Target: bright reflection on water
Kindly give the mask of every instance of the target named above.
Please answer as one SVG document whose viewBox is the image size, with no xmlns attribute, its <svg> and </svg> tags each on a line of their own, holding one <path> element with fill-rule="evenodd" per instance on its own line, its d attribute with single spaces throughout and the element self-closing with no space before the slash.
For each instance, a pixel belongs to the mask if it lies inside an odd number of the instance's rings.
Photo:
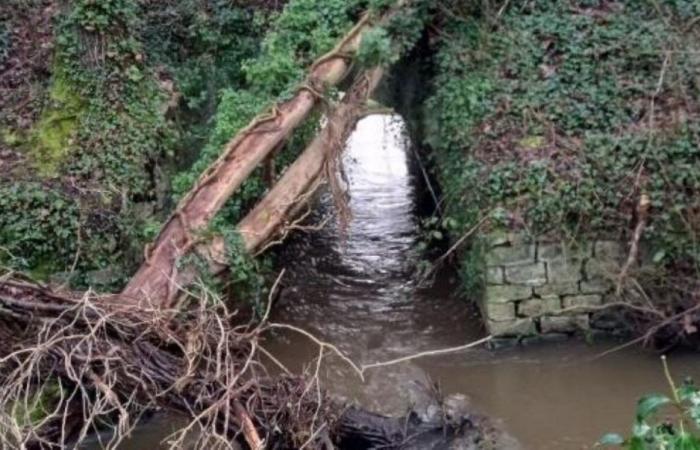
<svg viewBox="0 0 700 450">
<path fill-rule="evenodd" d="M 287 268 L 286 287 L 272 319 L 296 325 L 333 344 L 360 363 L 381 361 L 426 350 L 461 345 L 483 334 L 477 317 L 465 302 L 456 298 L 457 288 L 450 274 L 442 274 L 431 288 L 419 288 L 413 281 L 417 235 L 415 178 L 408 169 L 407 152 L 411 152 L 400 117 L 376 115 L 362 119 L 349 141 L 345 156 L 353 216 L 346 236 L 341 236 L 333 221 L 318 231 L 297 234 L 280 252 L 280 262 Z M 605 431 L 628 431 L 637 397 L 647 392 L 667 389 L 657 357 L 633 349 L 604 358 L 594 358 L 607 347 L 571 342 L 494 353 L 483 349 L 465 353 L 423 359 L 370 371 L 364 384 L 338 359 L 325 355 L 322 373 L 325 388 L 380 412 L 400 413 L 422 397 L 428 378 L 439 383 L 444 393 L 460 392 L 469 396 L 476 409 L 503 421 L 505 428 L 531 450 L 561 450 L 589 448 Z M 318 354 L 318 347 L 295 333 L 287 333 L 270 338 L 265 345 L 293 370 L 308 366 Z M 675 355 L 670 360 L 677 376 L 692 375 L 700 380 L 700 360 L 692 355 Z M 312 219 L 318 224 L 334 210 L 328 194 L 321 196 Z"/>
<path fill-rule="evenodd" d="M 450 302 L 415 301 L 424 293 L 414 284 L 415 251 L 418 235 L 413 175 L 409 174 L 406 149 L 409 144 L 405 135 L 403 122 L 397 116 L 375 115 L 362 119 L 348 142 L 344 158 L 353 216 L 344 235 L 333 221 L 318 231 L 294 236 L 280 254 L 281 262 L 290 262 L 285 283 L 291 287 L 285 291 L 277 312 L 278 318 L 304 327 L 333 342 L 344 351 L 363 362 L 404 354 L 432 344 L 451 341 L 451 329 L 440 338 L 441 330 L 455 328 L 466 319 L 467 312 L 462 303 Z M 321 195 L 313 220 L 318 223 L 333 212 L 334 208 L 330 194 Z M 439 313 L 439 323 L 434 320 L 434 313 Z M 444 311 L 452 311 L 452 317 L 444 315 Z"/>
</svg>

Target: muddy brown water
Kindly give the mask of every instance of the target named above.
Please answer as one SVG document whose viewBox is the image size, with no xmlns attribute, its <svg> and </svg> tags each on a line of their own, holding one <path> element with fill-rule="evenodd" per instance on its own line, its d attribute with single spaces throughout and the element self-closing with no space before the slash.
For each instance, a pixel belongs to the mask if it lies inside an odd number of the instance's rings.
<svg viewBox="0 0 700 450">
<path fill-rule="evenodd" d="M 301 328 L 336 347 L 360 365 L 380 362 L 431 350 L 459 346 L 485 336 L 477 313 L 461 296 L 454 273 L 440 272 L 431 286 L 419 286 L 415 281 L 418 234 L 417 192 L 422 179 L 419 171 L 409 170 L 412 153 L 400 117 L 375 114 L 362 120 L 349 140 L 345 159 L 353 214 L 347 233 L 341 235 L 332 220 L 320 230 L 298 234 L 278 252 L 285 268 L 284 287 L 271 320 Z M 439 356 L 425 357 L 398 364 L 367 370 L 364 382 L 344 362 L 326 351 L 319 371 L 324 389 L 375 411 L 390 414 L 403 414 L 411 405 L 423 403 L 436 383 L 443 394 L 461 393 L 467 396 L 473 409 L 492 418 L 526 450 L 572 450 L 592 448 L 598 438 L 608 431 L 629 432 L 634 415 L 635 404 L 639 396 L 656 391 L 668 390 L 658 356 L 632 347 L 603 357 L 599 355 L 617 344 L 588 345 L 580 340 L 495 351 L 482 348 Z M 297 332 L 287 331 L 268 336 L 262 345 L 290 369 L 315 371 L 318 346 Z M 138 429 L 124 449 L 151 449 L 180 423 L 177 419 L 159 416 Z M 668 360 L 677 379 L 690 375 L 700 380 L 700 359 L 696 353 L 673 353 Z M 313 219 L 320 223 L 333 212 L 332 202 L 328 195 L 320 196 Z"/>
<path fill-rule="evenodd" d="M 294 237 L 281 252 L 281 261 L 287 261 L 286 287 L 271 319 L 299 327 L 336 346 L 359 364 L 369 364 L 436 349 L 463 345 L 485 335 L 477 313 L 462 297 L 453 273 L 441 273 L 430 287 L 418 286 L 415 280 L 418 238 L 417 189 L 421 182 L 421 172 L 409 169 L 412 152 L 400 117 L 380 114 L 363 119 L 349 140 L 345 159 L 353 217 L 344 235 L 331 223 L 320 230 Z M 658 356 L 638 349 L 628 349 L 600 358 L 601 353 L 617 344 L 595 345 L 573 341 L 492 352 L 485 348 L 434 357 L 426 357 L 400 364 L 368 370 L 364 383 L 341 361 L 327 352 L 321 367 L 325 388 L 373 410 L 391 414 L 403 414 L 412 402 L 419 402 L 426 385 L 437 383 L 444 394 L 461 393 L 467 395 L 474 409 L 495 419 L 528 450 L 589 449 L 607 431 L 629 432 L 638 396 L 667 388 Z M 271 338 L 267 345 L 292 370 L 314 369 L 319 347 L 296 332 L 286 332 Z M 700 358 L 693 353 L 670 355 L 671 368 L 678 378 L 690 375 L 700 380 Z M 332 212 L 332 200 L 322 195 L 316 210 L 317 222 Z"/>
</svg>

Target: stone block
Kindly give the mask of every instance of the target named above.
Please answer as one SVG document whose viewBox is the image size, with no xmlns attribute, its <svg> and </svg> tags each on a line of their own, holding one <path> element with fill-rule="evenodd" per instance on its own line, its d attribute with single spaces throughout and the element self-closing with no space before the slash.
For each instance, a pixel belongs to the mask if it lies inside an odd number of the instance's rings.
<svg viewBox="0 0 700 450">
<path fill-rule="evenodd" d="M 496 351 L 497 350 L 503 350 L 512 348 L 516 347 L 519 343 L 519 339 L 511 337 L 507 337 L 503 338 L 495 338 L 491 339 L 488 343 L 488 347 L 492 350 Z"/>
<path fill-rule="evenodd" d="M 527 299 L 532 297 L 532 288 L 528 286 L 501 285 L 499 286 L 487 286 L 484 296 L 485 303 L 503 303 L 514 302 L 514 301 Z"/>
<path fill-rule="evenodd" d="M 534 294 L 540 297 L 544 297 L 554 295 L 574 295 L 579 293 L 579 282 L 570 282 L 568 283 L 549 283 L 542 286 L 534 287 Z"/>
<path fill-rule="evenodd" d="M 580 282 L 580 289 L 581 293 L 586 294 L 604 294 L 610 292 L 614 285 L 613 280 L 598 278 L 593 279 Z"/>
<path fill-rule="evenodd" d="M 483 310 L 484 314 L 489 320 L 496 321 L 512 321 L 515 317 L 515 303 L 487 303 L 483 305 Z"/>
<path fill-rule="evenodd" d="M 545 344 L 560 343 L 569 340 L 569 335 L 562 333 L 547 333 L 523 338 L 521 342 L 523 346 L 527 346 Z"/>
<path fill-rule="evenodd" d="M 535 317 L 549 314 L 553 314 L 561 310 L 561 302 L 559 296 L 549 296 L 542 298 L 535 298 L 522 301 L 517 305 L 517 312 L 519 316 L 531 317 Z"/>
<path fill-rule="evenodd" d="M 488 251 L 485 255 L 487 266 L 494 266 L 503 265 L 505 266 L 521 264 L 535 261 L 535 244 L 522 244 L 519 245 L 495 247 Z"/>
<path fill-rule="evenodd" d="M 486 324 L 491 335 L 500 337 L 505 336 L 526 336 L 536 334 L 536 329 L 534 321 L 528 318 L 526 319 L 518 319 L 511 321 L 504 322 L 492 321 L 487 321 Z"/>
<path fill-rule="evenodd" d="M 546 270 L 544 263 L 529 263 L 527 264 L 515 265 L 509 266 L 505 268 L 505 279 L 508 283 L 531 286 L 539 286 L 547 283 Z"/>
<path fill-rule="evenodd" d="M 624 251 L 625 247 L 622 243 L 615 241 L 596 241 L 594 249 L 594 254 L 595 258 L 605 260 L 621 261 L 624 256 Z"/>
<path fill-rule="evenodd" d="M 537 248 L 537 261 L 544 261 L 563 260 L 576 259 L 581 260 L 591 256 L 592 252 L 591 247 L 588 243 L 572 244 L 561 242 L 556 243 L 540 243 Z"/>
<path fill-rule="evenodd" d="M 585 295 L 567 296 L 563 298 L 563 308 L 582 308 L 579 310 L 584 311 L 588 308 L 592 307 L 594 308 L 603 304 L 602 295 L 592 294 Z"/>
<path fill-rule="evenodd" d="M 540 327 L 542 333 L 568 333 L 587 330 L 589 329 L 589 319 L 587 315 L 577 315 L 573 316 L 551 316 L 540 318 Z"/>
<path fill-rule="evenodd" d="M 583 267 L 584 267 L 585 280 L 607 280 L 611 281 L 616 279 L 621 269 L 620 263 L 610 259 L 603 259 L 593 258 L 586 261 Z"/>
<path fill-rule="evenodd" d="M 560 259 L 553 260 L 546 262 L 547 270 L 547 276 L 549 283 L 574 283 L 580 280 L 583 276 L 581 260 L 575 258 L 571 259 L 560 258 Z"/>
<path fill-rule="evenodd" d="M 494 267 L 488 267 L 486 271 L 486 280 L 487 284 L 504 284 L 505 280 L 504 275 L 504 271 L 503 267 L 498 266 Z"/>
</svg>

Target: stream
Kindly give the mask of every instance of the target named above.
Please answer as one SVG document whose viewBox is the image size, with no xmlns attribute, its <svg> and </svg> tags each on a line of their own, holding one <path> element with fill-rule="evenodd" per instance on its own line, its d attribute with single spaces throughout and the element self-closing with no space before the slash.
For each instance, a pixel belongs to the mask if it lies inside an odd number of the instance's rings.
<svg viewBox="0 0 700 450">
<path fill-rule="evenodd" d="M 486 335 L 475 308 L 462 298 L 456 275 L 448 270 L 438 273 L 431 286 L 419 286 L 415 281 L 415 267 L 421 256 L 415 248 L 419 240 L 420 194 L 423 179 L 412 158 L 412 148 L 400 116 L 372 115 L 361 120 L 348 142 L 345 160 L 353 217 L 345 233 L 340 232 L 333 219 L 334 204 L 328 194 L 322 194 L 311 216 L 311 223 L 321 224 L 329 217 L 327 225 L 296 233 L 278 251 L 278 260 L 286 270 L 281 294 L 270 320 L 298 327 L 329 343 L 361 365 L 387 361 L 425 351 L 461 346 Z M 520 444 L 512 447 L 533 450 L 567 450 L 590 449 L 605 432 L 630 433 L 637 399 L 650 392 L 669 391 L 658 355 L 633 347 L 603 355 L 618 343 L 590 345 L 574 340 L 493 351 L 483 347 L 437 356 L 429 356 L 366 370 L 364 383 L 345 361 L 326 350 L 320 365 L 316 365 L 320 347 L 297 331 L 285 330 L 268 337 L 262 345 L 290 370 L 315 372 L 318 366 L 323 389 L 379 413 L 402 415 L 413 405 L 422 403 L 438 389 L 441 394 L 463 393 L 474 412 L 486 415 Z M 175 418 L 158 416 L 137 428 L 124 449 L 151 450 L 180 424 Z M 677 381 L 688 375 L 700 380 L 700 359 L 696 354 L 676 352 L 669 356 L 670 368 Z"/>
<path fill-rule="evenodd" d="M 279 260 L 286 263 L 285 286 L 271 320 L 297 326 L 332 344 L 360 364 L 370 364 L 431 350 L 464 345 L 485 335 L 476 310 L 460 297 L 455 273 L 440 272 L 431 287 L 418 286 L 414 280 L 419 235 L 418 192 L 423 181 L 419 170 L 411 170 L 412 148 L 400 116 L 376 115 L 363 118 L 348 141 L 345 160 L 353 217 L 344 234 L 332 221 L 321 229 L 294 235 L 281 251 Z M 493 418 L 527 450 L 559 450 L 591 448 L 606 431 L 630 432 L 637 398 L 647 393 L 668 390 L 658 355 L 634 347 L 602 357 L 602 353 L 618 344 L 592 345 L 574 340 L 498 351 L 482 348 L 439 356 L 432 356 L 368 370 L 364 384 L 345 362 L 326 351 L 321 369 L 324 388 L 370 409 L 387 414 L 402 414 L 436 383 L 443 394 L 464 393 L 475 410 Z M 274 338 L 267 347 L 291 370 L 314 370 L 319 346 L 292 330 Z M 700 380 L 700 358 L 692 354 L 675 353 L 668 359 L 677 380 L 689 375 Z M 318 224 L 334 210 L 329 195 L 322 195 L 313 214 Z"/>
</svg>

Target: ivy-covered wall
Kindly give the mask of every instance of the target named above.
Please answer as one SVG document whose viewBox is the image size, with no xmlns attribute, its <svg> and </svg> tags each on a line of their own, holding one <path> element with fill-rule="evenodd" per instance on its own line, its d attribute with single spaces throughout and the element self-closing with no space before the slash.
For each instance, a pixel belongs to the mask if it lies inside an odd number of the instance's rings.
<svg viewBox="0 0 700 450">
<path fill-rule="evenodd" d="M 426 142 L 431 151 L 434 170 L 444 193 L 442 225 L 456 239 L 481 223 L 461 257 L 463 277 L 469 293 L 475 297 L 486 281 L 483 236 L 491 230 L 501 229 L 519 231 L 536 240 L 539 236 L 554 234 L 569 242 L 602 238 L 628 243 L 637 220 L 636 209 L 642 192 L 650 195 L 651 211 L 642 237 L 659 271 L 696 277 L 700 262 L 700 120 L 698 100 L 700 95 L 700 27 L 695 19 L 700 13 L 700 4 L 692 0 L 663 1 L 546 0 L 534 2 L 511 2 L 501 10 L 499 2 L 445 1 L 439 28 L 431 37 L 435 49 L 432 93 L 424 108 Z"/>
<path fill-rule="evenodd" d="M 117 289 L 141 260 L 143 246 L 158 228 L 160 220 L 172 206 L 170 178 L 174 171 L 191 161 L 211 129 L 210 118 L 219 103 L 219 89 L 242 84 L 241 62 L 257 53 L 262 36 L 275 12 L 264 6 L 255 8 L 217 1 L 190 1 L 142 2 L 131 0 L 89 1 L 11 0 L 0 8 L 0 33 L 3 37 L 0 67 L 16 95 L 3 98 L 0 126 L 0 165 L 0 263 L 7 268 L 26 271 L 41 279 L 68 282 L 77 287 L 91 285 L 99 289 Z M 43 25 L 41 33 L 31 32 L 34 21 Z"/>
</svg>

